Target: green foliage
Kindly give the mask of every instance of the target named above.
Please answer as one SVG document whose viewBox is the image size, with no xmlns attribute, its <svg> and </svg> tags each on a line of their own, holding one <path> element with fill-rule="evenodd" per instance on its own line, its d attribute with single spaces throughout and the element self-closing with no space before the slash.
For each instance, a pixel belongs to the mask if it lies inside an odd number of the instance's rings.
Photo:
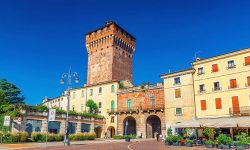
<svg viewBox="0 0 250 150">
<path fill-rule="evenodd" d="M 6 103 L 7 102 L 13 104 L 20 103 L 24 103 L 24 101 L 25 97 L 22 94 L 20 89 L 15 85 L 11 83 L 7 82 L 7 80 L 5 79 L 1 79 L 0 82 L 0 90 L 2 90 L 5 96 Z"/>
<path fill-rule="evenodd" d="M 165 142 L 172 143 L 173 141 L 171 136 L 173 135 L 171 135 L 165 138 Z"/>
<path fill-rule="evenodd" d="M 31 135 L 31 140 L 34 142 L 45 142 L 46 140 L 46 133 L 42 132 L 32 132 Z"/>
<path fill-rule="evenodd" d="M 217 138 L 218 144 L 229 145 L 233 144 L 232 143 L 232 139 L 226 135 L 224 134 L 219 134 L 219 136 Z"/>
<path fill-rule="evenodd" d="M 184 131 L 184 137 L 186 137 L 190 138 L 192 135 L 193 128 L 186 128 Z"/>
<path fill-rule="evenodd" d="M 5 95 L 3 90 L 0 89 L 0 104 L 5 103 L 6 103 Z"/>
<path fill-rule="evenodd" d="M 22 142 L 27 142 L 27 133 L 25 132 L 13 132 L 15 133 L 11 133 L 1 134 L 3 142 L 4 143 L 15 143 L 19 141 Z"/>
<path fill-rule="evenodd" d="M 192 144 L 193 142 L 193 140 L 186 140 L 186 144 L 190 144 L 188 143 Z"/>
<path fill-rule="evenodd" d="M 209 137 L 210 140 L 211 136 L 213 136 L 215 132 L 214 128 L 206 128 L 203 130 L 203 134 L 204 134 Z"/>
<path fill-rule="evenodd" d="M 242 132 L 240 135 L 236 136 L 237 142 L 236 140 L 236 145 L 240 146 L 243 145 L 247 145 L 248 143 L 248 138 L 246 133 Z"/>
<path fill-rule="evenodd" d="M 167 135 L 168 137 L 172 135 L 173 133 L 172 132 L 172 128 L 168 128 L 167 131 Z"/>
<path fill-rule="evenodd" d="M 122 135 L 115 135 L 111 138 L 118 140 L 116 139 L 122 139 L 126 138 Z"/>
<path fill-rule="evenodd" d="M 215 144 L 214 141 L 210 140 L 205 141 L 205 144 L 208 145 L 214 145 Z"/>
<path fill-rule="evenodd" d="M 48 108 L 44 105 L 37 105 L 39 106 L 35 106 L 36 110 L 36 111 L 41 112 L 47 112 L 48 110 Z"/>
<path fill-rule="evenodd" d="M 87 99 L 86 106 L 89 107 L 89 112 L 91 113 L 95 113 L 95 109 L 96 111 L 97 109 L 98 108 L 96 103 L 91 99 L 89 99 L 88 101 Z"/>
<path fill-rule="evenodd" d="M 119 89 L 123 90 L 124 88 L 125 90 L 125 87 L 123 83 L 119 82 Z"/>
<path fill-rule="evenodd" d="M 71 141 L 75 141 L 90 140 L 94 140 L 96 138 L 96 134 L 94 133 L 79 133 L 75 134 L 71 134 L 69 137 Z"/>
<path fill-rule="evenodd" d="M 171 135 L 170 138 L 171 141 L 175 143 L 178 142 L 176 143 L 180 143 L 183 139 L 184 138 L 180 135 Z"/>
</svg>

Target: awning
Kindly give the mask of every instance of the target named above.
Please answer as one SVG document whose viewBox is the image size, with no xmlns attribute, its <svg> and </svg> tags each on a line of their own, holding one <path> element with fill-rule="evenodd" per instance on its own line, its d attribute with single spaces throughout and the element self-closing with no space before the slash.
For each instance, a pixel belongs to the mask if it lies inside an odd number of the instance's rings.
<svg viewBox="0 0 250 150">
<path fill-rule="evenodd" d="M 238 127 L 248 127 L 249 129 L 250 125 L 250 117 L 239 117 L 235 118 L 235 119 L 237 123 Z"/>
<path fill-rule="evenodd" d="M 200 120 L 194 120 L 186 122 L 184 122 L 175 124 L 175 125 L 172 126 L 175 128 L 193 128 L 191 127 L 196 128 L 201 127 L 202 124 Z"/>
<path fill-rule="evenodd" d="M 218 118 L 214 119 L 205 119 L 207 120 L 203 125 L 204 127 L 219 128 L 225 127 L 226 128 L 237 127 L 237 123 L 235 119 L 233 118 Z"/>
<path fill-rule="evenodd" d="M 218 118 L 211 118 L 201 119 L 193 120 L 185 122 L 179 123 L 173 125 L 174 128 L 194 128 L 203 127 L 220 128 L 228 128 L 245 127 L 250 127 L 250 116 L 246 116 L 248 117 L 236 117 L 228 118 L 230 117 Z"/>
</svg>

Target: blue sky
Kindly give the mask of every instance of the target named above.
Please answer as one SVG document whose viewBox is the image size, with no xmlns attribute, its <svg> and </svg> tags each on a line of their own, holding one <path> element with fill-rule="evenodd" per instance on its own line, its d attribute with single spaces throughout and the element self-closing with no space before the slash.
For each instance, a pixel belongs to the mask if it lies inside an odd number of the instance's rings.
<svg viewBox="0 0 250 150">
<path fill-rule="evenodd" d="M 22 90 L 28 104 L 35 104 L 40 103 L 44 96 L 53 97 L 57 96 L 67 87 L 59 84 L 60 77 L 63 72 L 67 72 L 71 65 L 73 71 L 78 71 L 81 82 L 74 87 L 82 86 L 86 82 L 87 68 L 87 54 L 85 46 L 85 39 L 84 34 L 101 26 L 108 20 L 113 20 L 137 38 L 136 43 L 136 51 L 134 55 L 133 66 L 133 74 L 134 84 L 149 82 L 153 83 L 162 81 L 158 75 L 168 72 L 168 70 L 174 71 L 184 69 L 190 67 L 195 53 L 199 51 L 198 56 L 204 58 L 230 52 L 239 49 L 250 47 L 250 1 L 246 0 L 187 0 L 154 0 L 150 1 L 144 0 L 126 0 L 122 1 L 112 0 L 105 1 L 99 0 L 15 0 L 2 0 L 0 3 L 0 78 L 4 78 L 18 85 Z"/>
</svg>

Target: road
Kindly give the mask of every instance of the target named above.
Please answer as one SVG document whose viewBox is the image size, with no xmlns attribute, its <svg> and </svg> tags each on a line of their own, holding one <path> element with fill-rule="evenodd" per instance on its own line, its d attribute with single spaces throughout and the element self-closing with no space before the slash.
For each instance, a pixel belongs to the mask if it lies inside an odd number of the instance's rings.
<svg viewBox="0 0 250 150">
<path fill-rule="evenodd" d="M 19 147 L 19 149 L 17 144 L 14 145 L 14 147 L 4 147 L 6 148 L 0 146 L 0 150 L 11 150 L 15 149 L 30 150 L 84 150 L 82 149 L 89 150 L 164 150 L 168 149 L 185 150 L 200 150 L 204 149 L 209 150 L 204 147 L 195 147 L 189 148 L 184 146 L 180 147 L 169 146 L 165 146 L 163 142 L 157 142 L 154 140 L 149 140 L 143 141 L 145 140 L 141 140 L 139 141 L 128 142 L 120 141 L 116 141 L 94 142 L 94 141 L 86 143 L 81 142 L 83 143 L 77 142 L 79 143 L 74 143 L 74 145 L 69 146 L 65 146 L 54 144 L 55 145 L 56 146 L 52 146 L 53 144 L 49 144 L 51 145 L 47 147 L 42 146 L 38 144 L 31 144 L 21 145 L 24 147 Z"/>
</svg>

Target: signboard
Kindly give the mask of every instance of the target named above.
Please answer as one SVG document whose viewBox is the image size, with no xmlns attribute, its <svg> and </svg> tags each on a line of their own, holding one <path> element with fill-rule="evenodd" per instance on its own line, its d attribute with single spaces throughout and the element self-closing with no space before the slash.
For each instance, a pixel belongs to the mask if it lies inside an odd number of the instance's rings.
<svg viewBox="0 0 250 150">
<path fill-rule="evenodd" d="M 14 118 L 13 121 L 14 122 L 20 125 L 22 121 L 22 118 L 20 117 L 16 118 Z"/>
<path fill-rule="evenodd" d="M 48 121 L 55 121 L 56 111 L 56 109 L 49 109 Z"/>
<path fill-rule="evenodd" d="M 5 116 L 4 119 L 4 126 L 10 126 L 10 116 Z"/>
</svg>

